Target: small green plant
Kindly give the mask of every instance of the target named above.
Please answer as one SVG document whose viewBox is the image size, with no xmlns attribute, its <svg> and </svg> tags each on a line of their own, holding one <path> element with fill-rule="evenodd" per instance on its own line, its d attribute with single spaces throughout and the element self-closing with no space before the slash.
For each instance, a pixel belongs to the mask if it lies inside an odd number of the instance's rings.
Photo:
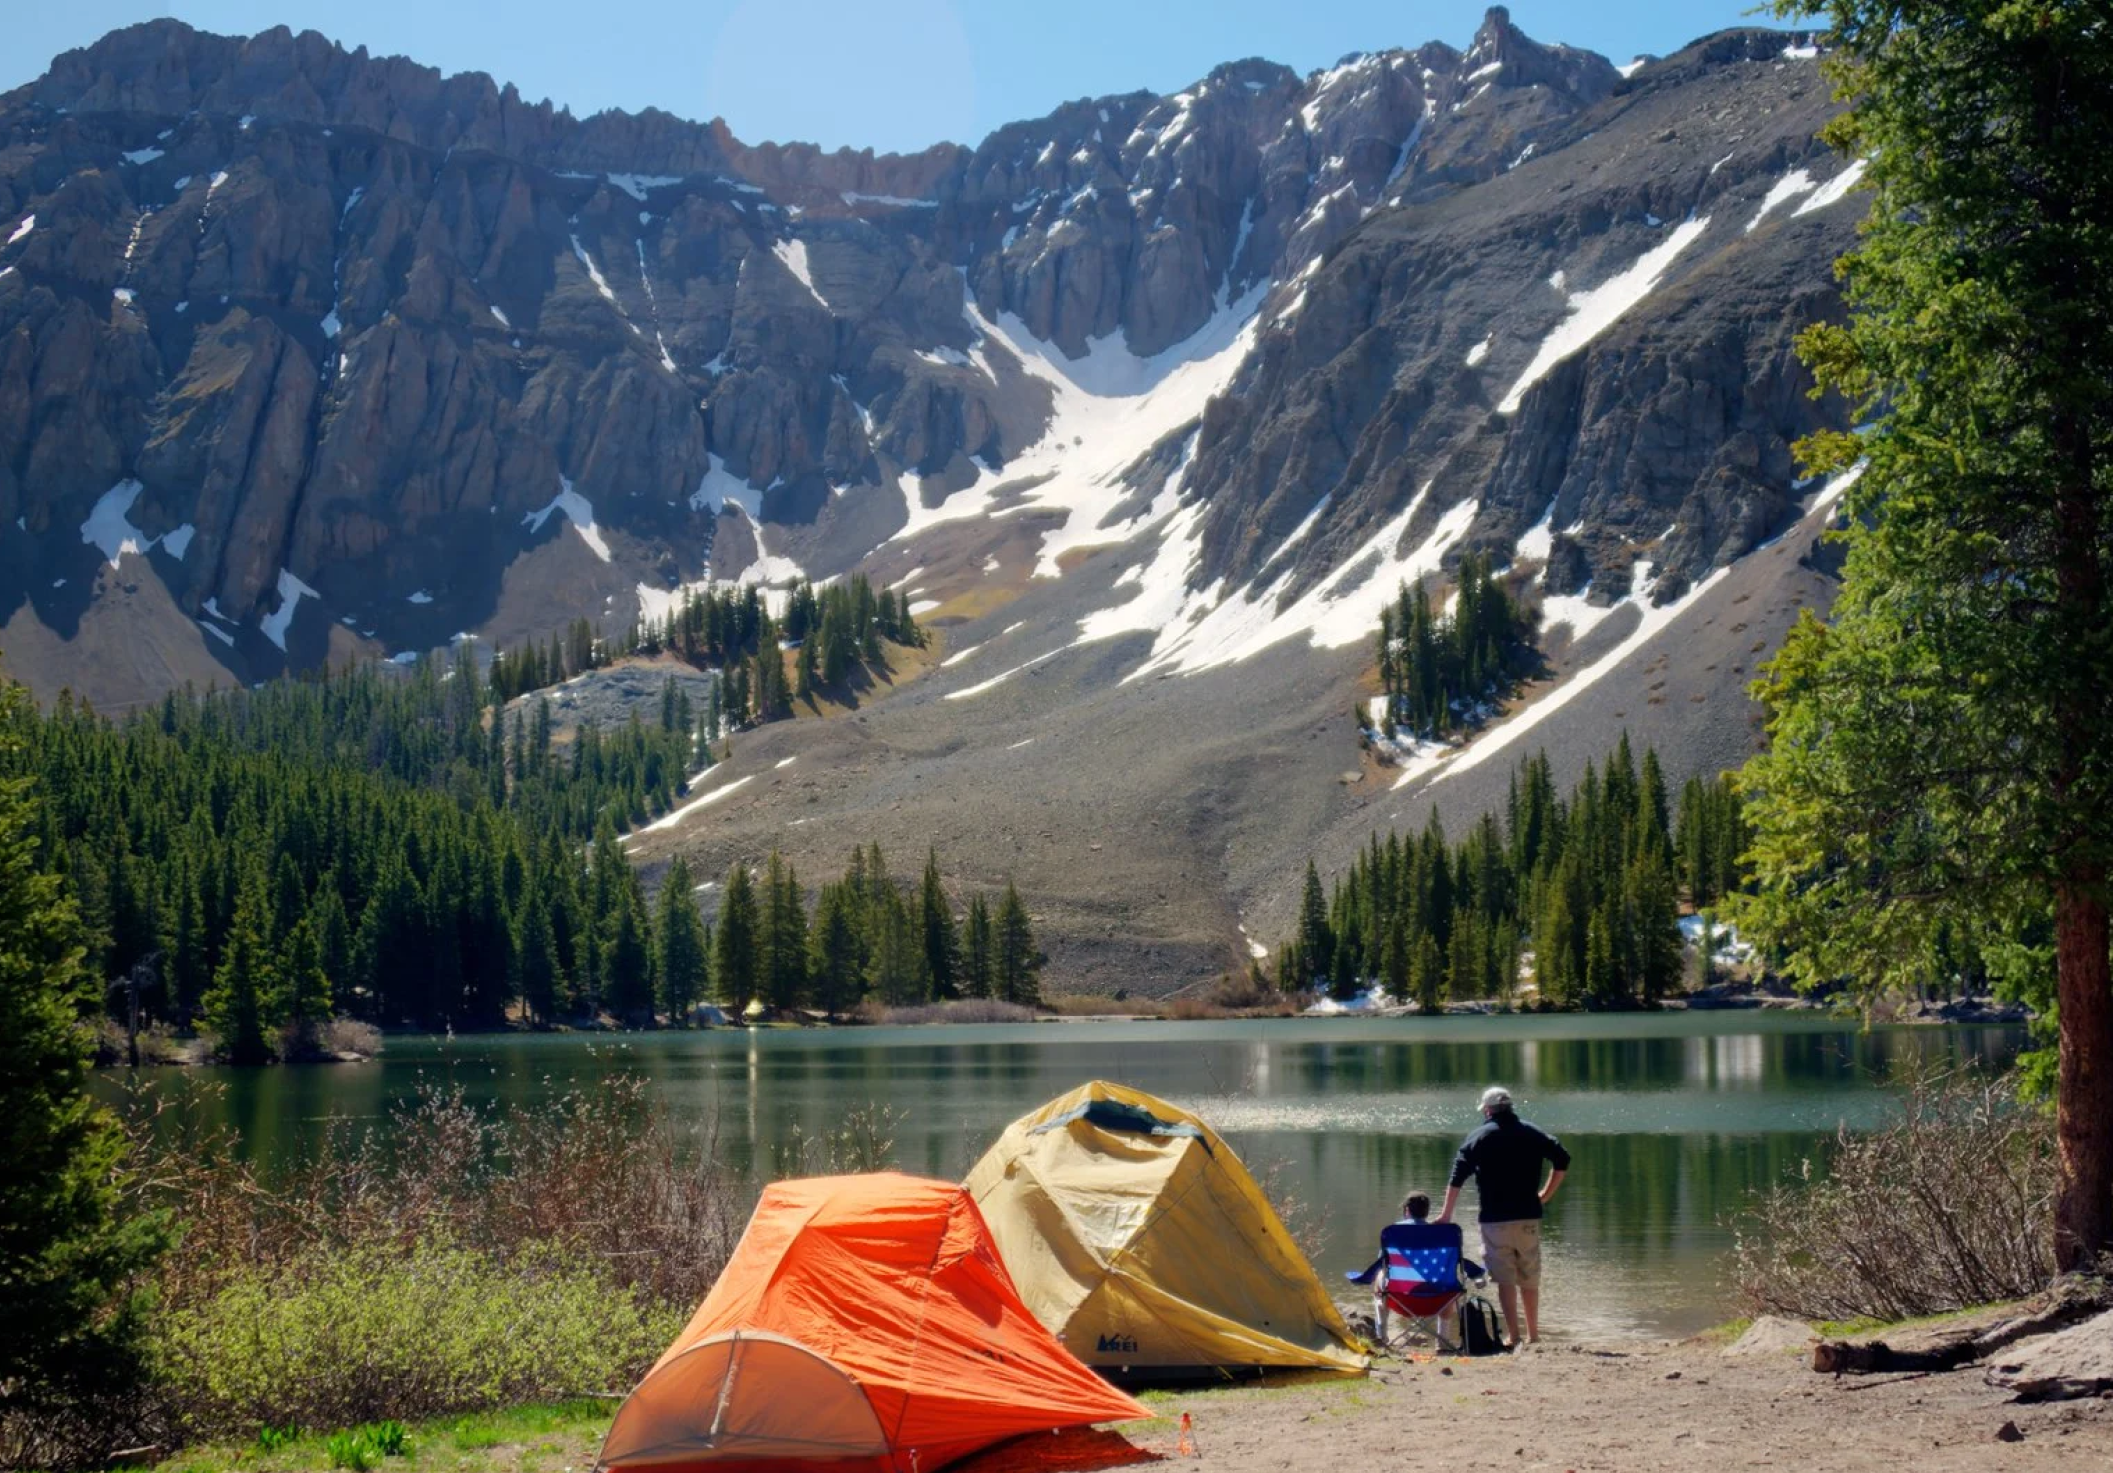
<svg viewBox="0 0 2113 1473">
<path fill-rule="evenodd" d="M 332 1469 L 348 1469 L 353 1473 L 367 1473 L 377 1459 L 377 1452 L 359 1430 L 351 1430 L 331 1434 L 326 1440 L 325 1447 Z"/>
<path fill-rule="evenodd" d="M 259 1451 L 269 1454 L 284 1450 L 300 1439 L 301 1429 L 297 1423 L 288 1423 L 282 1426 L 267 1425 L 259 1429 L 256 1439 L 256 1445 Z"/>
<path fill-rule="evenodd" d="M 410 1436 L 402 1423 L 391 1419 L 332 1434 L 326 1441 L 326 1450 L 333 1468 L 352 1470 L 352 1473 L 366 1473 L 384 1458 L 403 1457 L 410 1452 Z"/>
</svg>

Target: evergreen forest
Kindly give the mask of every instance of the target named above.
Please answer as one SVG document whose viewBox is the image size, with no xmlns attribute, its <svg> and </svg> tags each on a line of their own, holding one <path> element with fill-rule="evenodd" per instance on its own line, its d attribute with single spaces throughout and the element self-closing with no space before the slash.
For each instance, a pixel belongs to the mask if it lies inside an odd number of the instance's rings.
<svg viewBox="0 0 2113 1473">
<path fill-rule="evenodd" d="M 1681 898 L 1705 906 L 1740 886 L 1741 808 L 1726 779 L 1689 781 L 1673 814 L 1656 752 L 1647 748 L 1639 766 L 1625 734 L 1603 765 L 1591 764 L 1567 794 L 1558 794 L 1545 751 L 1522 761 L 1512 779 L 1504 814 L 1485 813 L 1459 842 L 1450 841 L 1435 811 L 1421 835 L 1378 834 L 1329 893 L 1309 860 L 1296 933 L 1275 959 L 1280 986 L 1348 997 L 1373 984 L 1433 1011 L 1449 999 L 1511 999 L 1528 957 L 1542 1006 L 1600 1008 L 1648 1007 L 1678 986 L 1684 953 L 1678 923 Z"/>
<path fill-rule="evenodd" d="M 1462 558 L 1455 578 L 1457 594 L 1451 609 L 1434 611 L 1424 580 L 1402 585 L 1394 604 L 1382 607 L 1377 643 L 1379 672 L 1385 696 L 1381 727 L 1390 737 L 1401 731 L 1418 740 L 1434 740 L 1479 721 L 1478 707 L 1509 690 L 1534 668 L 1536 612 L 1513 597 L 1492 571 L 1488 558 L 1470 553 Z"/>
<path fill-rule="evenodd" d="M 171 694 L 155 706 L 114 722 L 63 697 L 47 712 L 22 699 L 0 708 L 0 779 L 26 779 L 39 794 L 36 856 L 79 905 L 89 976 L 129 982 L 148 1021 L 211 1032 L 227 1057 L 248 1062 L 302 1051 L 331 1017 L 462 1030 L 610 1015 L 631 1023 L 684 1015 L 700 999 L 843 1009 L 872 994 L 892 1004 L 965 994 L 1033 1001 L 1041 957 L 1018 893 L 975 898 L 957 916 L 929 863 L 921 890 L 896 886 L 876 849 L 861 852 L 840 884 L 823 888 L 810 914 L 791 870 L 774 857 L 753 887 L 741 866 L 727 877 L 718 936 L 707 938 L 690 877 L 678 859 L 651 903 L 617 836 L 669 807 L 710 764 L 709 725 L 670 680 L 655 721 L 634 716 L 613 732 L 585 726 L 561 741 L 542 698 L 506 704 L 466 650 L 407 669 L 369 667 L 244 691 Z"/>
</svg>

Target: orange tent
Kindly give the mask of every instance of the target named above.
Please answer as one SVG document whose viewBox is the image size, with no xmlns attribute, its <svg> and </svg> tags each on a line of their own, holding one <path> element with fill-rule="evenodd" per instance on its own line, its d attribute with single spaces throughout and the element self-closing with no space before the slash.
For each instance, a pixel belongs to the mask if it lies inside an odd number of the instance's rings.
<svg viewBox="0 0 2113 1473">
<path fill-rule="evenodd" d="M 974 1202 L 960 1185 L 883 1173 L 781 1182 L 766 1189 L 730 1262 L 690 1323 L 618 1410 L 599 1460 L 606 1469 L 710 1470 L 812 1464 L 847 1473 L 922 1473 L 1018 1433 L 1152 1415 L 1134 1400 L 1104 1383 L 1062 1347 L 1023 1305 Z"/>
</svg>

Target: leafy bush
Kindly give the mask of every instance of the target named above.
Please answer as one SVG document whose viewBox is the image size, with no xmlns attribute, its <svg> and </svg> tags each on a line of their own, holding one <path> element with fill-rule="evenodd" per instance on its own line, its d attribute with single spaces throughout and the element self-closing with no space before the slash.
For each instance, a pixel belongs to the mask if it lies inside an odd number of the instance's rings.
<svg viewBox="0 0 2113 1473">
<path fill-rule="evenodd" d="M 1895 1119 L 1865 1135 L 1841 1130 L 1826 1163 L 1805 1162 L 1798 1178 L 1756 1199 L 1735 1246 L 1738 1286 L 1750 1309 L 1821 1321 L 1898 1320 L 2024 1297 L 2045 1287 L 2054 1273 L 2051 1245 L 2056 1156 L 2051 1117 L 2019 1099 L 2017 1077 L 1959 1073 L 1910 1076 Z"/>
<path fill-rule="evenodd" d="M 213 1437 L 261 1424 L 344 1425 L 452 1412 L 628 1386 L 678 1332 L 687 1312 L 670 1304 L 642 1304 L 584 1257 L 553 1250 L 500 1257 L 429 1238 L 403 1247 L 365 1242 L 346 1250 L 318 1247 L 271 1266 L 246 1266 L 225 1280 L 210 1298 L 167 1315 L 158 1330 L 158 1381 L 184 1436 Z M 394 1456 L 403 1434 L 361 1425 L 346 1445 Z M 368 1467 L 342 1457 L 335 1437 L 329 1449 L 337 1466 Z"/>
</svg>

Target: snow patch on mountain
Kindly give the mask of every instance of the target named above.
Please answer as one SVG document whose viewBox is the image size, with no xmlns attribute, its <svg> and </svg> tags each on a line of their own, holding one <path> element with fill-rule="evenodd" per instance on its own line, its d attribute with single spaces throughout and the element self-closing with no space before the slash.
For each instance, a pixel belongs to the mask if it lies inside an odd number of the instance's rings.
<svg viewBox="0 0 2113 1473">
<path fill-rule="evenodd" d="M 1515 560 L 1531 560 L 1545 563 L 1552 551 L 1552 517 L 1554 506 L 1552 501 L 1541 519 L 1520 536 L 1515 543 L 1514 554 Z"/>
<path fill-rule="evenodd" d="M 783 591 L 805 578 L 804 570 L 791 558 L 770 552 L 766 544 L 763 521 L 751 513 L 749 519 L 757 551 L 756 558 L 729 581 L 735 584 L 752 584 Z"/>
<path fill-rule="evenodd" d="M 755 775 L 747 774 L 673 809 L 658 819 L 641 827 L 635 834 L 625 836 L 621 842 L 628 844 L 636 835 L 668 829 L 680 824 L 694 813 L 728 796 L 751 782 Z"/>
<path fill-rule="evenodd" d="M 984 681 L 957 691 L 947 693 L 943 699 L 956 700 L 968 698 L 985 692 L 1008 680 L 1013 676 L 1042 663 L 1062 652 L 1064 647 L 1060 647 L 1004 671 Z"/>
<path fill-rule="evenodd" d="M 1815 182 L 1804 168 L 1797 168 L 1778 179 L 1764 197 L 1755 214 L 1745 226 L 1745 233 L 1751 234 L 1773 210 L 1799 195 L 1815 189 Z"/>
<path fill-rule="evenodd" d="M 798 238 L 772 242 L 771 250 L 774 256 L 788 269 L 819 305 L 827 309 L 828 304 L 816 287 L 811 274 L 807 244 Z"/>
<path fill-rule="evenodd" d="M 1117 523 L 1110 519 L 1135 492 L 1127 475 L 1156 445 L 1196 422 L 1208 400 L 1226 387 L 1253 346 L 1259 306 L 1269 284 L 1264 282 L 1222 305 L 1196 334 L 1154 356 L 1133 355 L 1121 330 L 1090 342 L 1077 360 L 1034 336 L 1018 317 L 1005 312 L 993 323 L 971 305 L 966 311 L 988 347 L 993 343 L 1011 354 L 1027 374 L 1048 384 L 1053 396 L 1052 415 L 1040 439 L 1002 468 L 979 465 L 979 478 L 934 507 L 923 506 L 922 484 L 905 477 L 906 525 L 891 541 L 908 541 L 938 523 L 988 514 L 998 486 L 1043 477 L 1001 515 L 1028 510 L 1065 512 L 1064 521 L 1043 535 L 1035 576 L 1060 577 L 1062 555 L 1079 548 L 1123 541 L 1173 513 L 1175 501 L 1162 492 L 1142 514 Z"/>
<path fill-rule="evenodd" d="M 1708 228 L 1710 216 L 1684 221 L 1673 233 L 1626 269 L 1595 288 L 1569 295 L 1569 315 L 1543 340 L 1531 362 L 1497 406 L 1498 413 L 1507 415 L 1517 411 L 1525 393 L 1559 363 L 1581 350 L 1651 294 L 1673 262 Z"/>
<path fill-rule="evenodd" d="M 1793 212 L 1794 217 L 1800 217 L 1829 207 L 1841 201 L 1861 181 L 1869 161 L 1859 157 L 1815 192 Z"/>
<path fill-rule="evenodd" d="M 688 500 L 692 510 L 720 511 L 729 503 L 739 506 L 754 520 L 760 517 L 762 492 L 726 468 L 723 458 L 714 453 L 707 453 L 707 472 Z"/>
<path fill-rule="evenodd" d="M 538 531 L 553 513 L 562 513 L 581 538 L 600 560 L 606 563 L 611 562 L 611 550 L 596 524 L 592 505 L 587 499 L 576 492 L 572 482 L 560 475 L 561 490 L 545 507 L 524 515 L 523 521 L 532 533 Z"/>
<path fill-rule="evenodd" d="M 1188 674 L 1242 661 L 1279 643 L 1302 636 L 1314 647 L 1339 648 L 1370 637 L 1382 607 L 1394 597 L 1400 584 L 1437 570 L 1445 554 L 1470 527 L 1480 503 L 1469 497 L 1447 509 L 1424 539 L 1405 553 L 1400 542 L 1429 497 L 1428 481 L 1402 512 L 1382 526 L 1366 543 L 1288 607 L 1279 607 L 1295 571 L 1287 568 L 1274 582 L 1227 593 L 1222 579 L 1199 591 L 1188 587 L 1201 558 L 1201 503 L 1191 503 L 1170 520 L 1154 557 L 1134 578 L 1140 593 L 1126 604 L 1096 612 L 1081 621 L 1081 643 L 1131 632 L 1152 632 L 1155 637 L 1151 654 L 1125 680 L 1135 680 L 1159 670 Z"/>
<path fill-rule="evenodd" d="M 1258 572 L 1264 572 L 1304 539 L 1325 513 L 1334 498 L 1331 492 L 1323 495 L 1265 561 Z"/>
<path fill-rule="evenodd" d="M 610 173 L 605 176 L 610 184 L 630 195 L 639 202 L 645 202 L 647 190 L 682 183 L 682 177 L 616 173 Z"/>
<path fill-rule="evenodd" d="M 281 604 L 273 612 L 260 618 L 259 626 L 266 638 L 284 653 L 286 647 L 285 640 L 300 601 L 305 597 L 319 597 L 316 591 L 288 570 L 281 568 L 276 582 Z"/>
<path fill-rule="evenodd" d="M 634 334 L 639 334 L 640 330 L 629 318 L 592 256 L 581 243 L 577 235 L 571 235 L 570 240 L 576 257 L 587 271 L 593 284 L 600 294 L 617 312 Z"/>
<path fill-rule="evenodd" d="M 145 488 L 137 479 L 126 479 L 118 482 L 99 497 L 89 516 L 81 525 L 82 541 L 97 547 L 114 569 L 124 554 L 144 555 L 156 540 L 129 522 L 129 510 Z"/>
</svg>

